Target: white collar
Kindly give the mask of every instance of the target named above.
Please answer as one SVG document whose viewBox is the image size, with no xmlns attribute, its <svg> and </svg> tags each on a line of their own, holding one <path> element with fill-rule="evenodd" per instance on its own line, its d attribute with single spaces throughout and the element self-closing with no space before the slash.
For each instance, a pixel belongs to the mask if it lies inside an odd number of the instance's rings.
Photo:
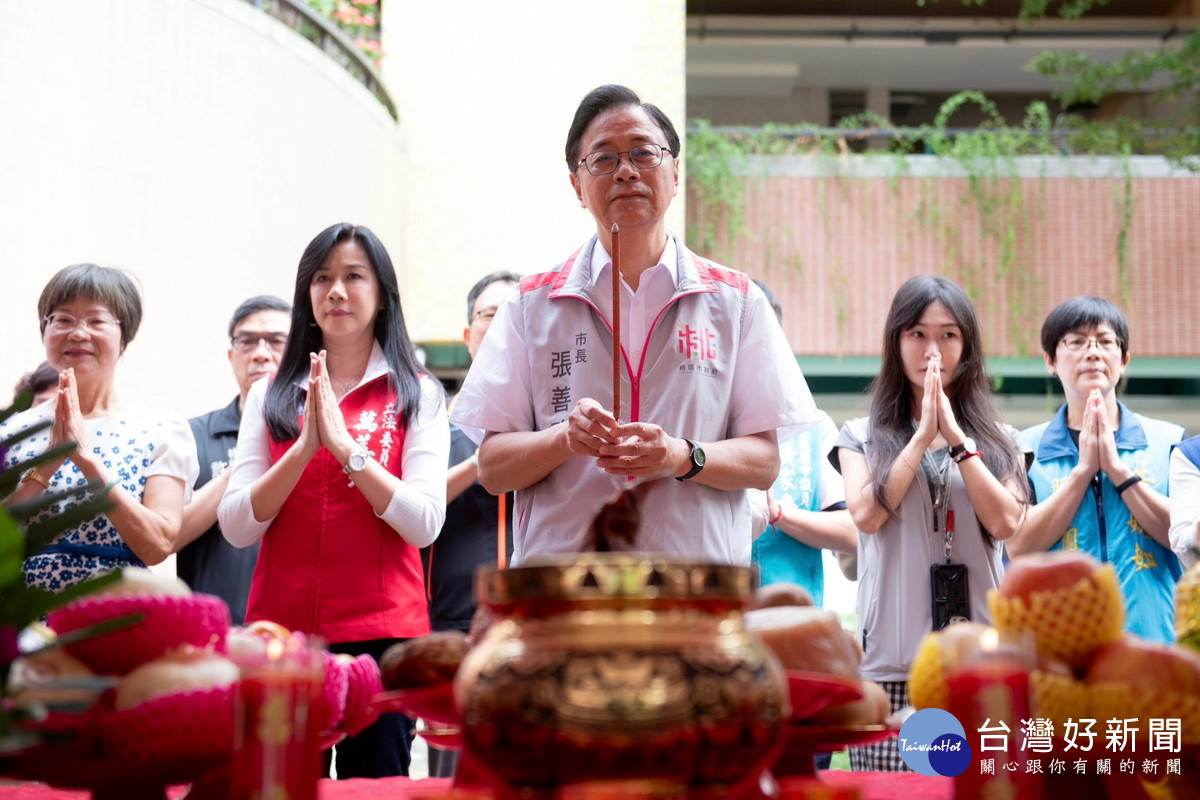
<svg viewBox="0 0 1200 800">
<path fill-rule="evenodd" d="M 371 354 L 365 371 L 360 381 L 353 387 L 351 391 L 388 373 L 388 365 L 384 354 L 378 340 L 373 339 Z M 296 380 L 295 385 L 306 391 L 308 387 L 308 376 L 306 372 L 302 377 Z"/>
<path fill-rule="evenodd" d="M 611 266 L 612 260 L 610 255 L 604 247 L 598 236 L 591 252 L 589 283 L 592 287 L 596 286 L 605 267 Z M 674 236 L 668 231 L 666 244 L 658 262 L 655 266 L 665 266 L 674 287 L 678 287 L 679 283 L 678 270 L 678 252 Z"/>
</svg>

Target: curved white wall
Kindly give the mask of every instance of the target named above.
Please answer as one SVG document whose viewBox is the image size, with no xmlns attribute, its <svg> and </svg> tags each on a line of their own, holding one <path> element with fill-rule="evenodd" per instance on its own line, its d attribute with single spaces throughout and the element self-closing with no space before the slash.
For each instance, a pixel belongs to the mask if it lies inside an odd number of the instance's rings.
<svg viewBox="0 0 1200 800">
<path fill-rule="evenodd" d="M 291 299 L 296 261 L 313 234 L 343 219 L 368 225 L 380 235 L 396 262 L 411 333 L 416 340 L 456 340 L 462 335 L 466 291 L 481 274 L 501 268 L 530 273 L 554 265 L 595 230 L 591 216 L 577 205 L 562 159 L 563 142 L 574 108 L 585 93 L 601 83 L 626 83 L 663 108 L 682 131 L 684 120 L 684 0 L 441 0 L 435 3 L 383 2 L 384 74 L 401 115 L 397 125 L 372 96 L 309 42 L 242 0 L 67 0 L 55 6 L 52 25 L 37 4 L 7 3 L 0 28 L 0 269 L 4 287 L 0 327 L 0 405 L 15 379 L 43 358 L 34 305 L 42 286 L 58 268 L 81 260 L 129 268 L 143 281 L 146 319 L 119 372 L 122 386 L 156 405 L 190 416 L 224 405 L 235 391 L 225 357 L 225 326 L 234 307 L 248 295 L 269 292 Z M 678 231 L 684 227 L 682 191 L 667 222 Z"/>
<path fill-rule="evenodd" d="M 64 0 L 51 14 L 35 3 L 8 3 L 0 29 L 0 268 L 4 287 L 0 323 L 0 407 L 18 376 L 43 359 L 34 308 L 45 281 L 62 266 L 82 261 L 125 267 L 137 275 L 145 289 L 146 313 L 142 328 L 118 372 L 121 388 L 188 417 L 224 405 L 237 392 L 225 357 L 227 320 L 238 303 L 251 294 L 274 293 L 291 300 L 297 258 L 310 238 L 330 223 L 346 220 L 371 226 L 391 248 L 398 247 L 403 223 L 404 152 L 398 126 L 371 95 L 313 45 L 262 12 L 239 0 Z M 401 271 L 401 286 L 413 281 Z"/>
<path fill-rule="evenodd" d="M 579 204 L 569 183 L 563 152 L 567 131 L 578 103 L 589 90 L 606 83 L 624 83 L 664 110 L 683 136 L 685 89 L 685 3 L 681 0 L 440 0 L 435 2 L 383 1 L 383 73 L 400 110 L 405 140 L 412 159 L 406 172 L 411 197 L 404 241 L 407 264 L 437 289 L 439 302 L 406 309 L 415 337 L 461 339 L 467 290 L 484 274 L 501 269 L 526 274 L 546 270 L 565 258 L 595 231 L 595 221 Z M 684 231 L 684 193 L 682 189 L 669 212 L 668 226 Z"/>
</svg>

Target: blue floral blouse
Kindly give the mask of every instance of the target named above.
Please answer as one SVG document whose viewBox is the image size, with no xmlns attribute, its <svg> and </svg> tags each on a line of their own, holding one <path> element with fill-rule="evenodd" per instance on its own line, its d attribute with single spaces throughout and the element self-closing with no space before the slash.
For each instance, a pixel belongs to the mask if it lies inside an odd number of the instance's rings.
<svg viewBox="0 0 1200 800">
<path fill-rule="evenodd" d="M 142 498 L 147 478 L 156 475 L 168 475 L 182 479 L 188 495 L 199 471 L 193 435 L 187 422 L 138 407 L 121 407 L 108 416 L 84 420 L 87 444 L 103 463 L 110 478 L 135 497 Z M 101 573 L 127 566 L 146 566 L 127 546 L 108 517 L 101 515 L 64 532 L 45 551 L 25 561 L 24 571 L 27 584 L 56 592 Z M 47 402 L 13 416 L 0 426 L 0 442 L 43 421 L 53 421 L 55 401 Z M 17 467 L 47 449 L 51 430 L 47 428 L 11 446 L 3 455 L 5 467 Z M 51 478 L 49 494 L 87 485 L 86 479 L 69 457 Z M 89 499 L 92 494 L 83 488 L 33 518 L 35 522 L 65 511 Z"/>
</svg>

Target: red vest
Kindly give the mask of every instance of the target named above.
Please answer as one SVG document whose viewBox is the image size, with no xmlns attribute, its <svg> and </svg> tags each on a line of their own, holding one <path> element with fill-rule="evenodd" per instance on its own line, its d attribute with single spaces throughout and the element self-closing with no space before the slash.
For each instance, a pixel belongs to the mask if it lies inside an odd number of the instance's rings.
<svg viewBox="0 0 1200 800">
<path fill-rule="evenodd" d="M 265 619 L 337 643 L 426 635 L 431 631 L 423 585 L 423 569 L 419 551 L 379 518 L 327 448 L 320 447 L 263 537 L 249 595 L 246 621 Z M 391 473 L 400 478 L 405 432 L 396 410 L 396 396 L 385 375 L 349 393 L 339 405 L 350 433 Z M 294 444 L 270 441 L 272 464 Z"/>
</svg>

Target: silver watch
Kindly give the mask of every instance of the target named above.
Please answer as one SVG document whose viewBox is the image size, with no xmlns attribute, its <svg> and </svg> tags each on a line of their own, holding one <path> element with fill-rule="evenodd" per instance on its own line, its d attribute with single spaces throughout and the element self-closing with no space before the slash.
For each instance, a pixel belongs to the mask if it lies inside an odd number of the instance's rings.
<svg viewBox="0 0 1200 800">
<path fill-rule="evenodd" d="M 343 466 L 343 470 L 346 475 L 351 475 L 356 472 L 361 471 L 365 468 L 370 458 L 370 454 L 364 449 L 360 449 L 349 456 L 347 463 Z"/>
</svg>

